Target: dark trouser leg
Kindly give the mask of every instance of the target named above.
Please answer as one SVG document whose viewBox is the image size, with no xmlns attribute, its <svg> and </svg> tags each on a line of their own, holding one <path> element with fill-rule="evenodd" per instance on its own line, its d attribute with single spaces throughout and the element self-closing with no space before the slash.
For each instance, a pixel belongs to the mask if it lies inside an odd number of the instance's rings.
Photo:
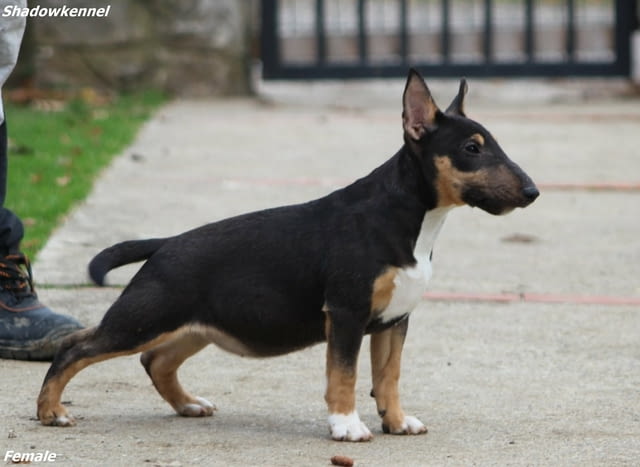
<svg viewBox="0 0 640 467">
<path fill-rule="evenodd" d="M 24 234 L 24 229 L 21 220 L 11 211 L 5 208 L 0 208 L 0 258 L 12 254 L 18 253 L 19 246 Z"/>
<path fill-rule="evenodd" d="M 24 229 L 21 220 L 11 211 L 4 207 L 7 188 L 7 173 L 8 167 L 7 144 L 7 131 L 6 120 L 0 126 L 0 256 L 3 257 L 11 253 L 17 253 L 19 249 L 19 245 L 24 235 Z"/>
<path fill-rule="evenodd" d="M 6 194 L 7 173 L 8 169 L 7 146 L 8 146 L 7 131 L 6 120 L 4 120 L 0 126 L 0 206 L 4 206 Z"/>
<path fill-rule="evenodd" d="M 7 146 L 7 128 L 4 121 L 0 126 L 0 358 L 11 358 L 23 360 L 48 360 L 52 359 L 63 337 L 81 328 L 80 324 L 72 318 L 54 313 L 48 308 L 40 303 L 33 289 L 30 267 L 27 258 L 19 252 L 19 246 L 24 234 L 23 224 L 15 214 L 4 207 L 7 188 L 6 184 L 8 167 Z"/>
</svg>

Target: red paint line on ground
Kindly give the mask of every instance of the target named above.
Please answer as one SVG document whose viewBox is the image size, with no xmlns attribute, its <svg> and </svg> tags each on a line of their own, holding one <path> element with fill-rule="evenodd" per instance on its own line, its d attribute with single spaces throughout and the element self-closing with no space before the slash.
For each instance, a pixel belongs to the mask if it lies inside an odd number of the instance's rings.
<svg viewBox="0 0 640 467">
<path fill-rule="evenodd" d="M 271 186 L 345 186 L 353 182 L 355 180 L 328 177 L 324 178 L 302 177 L 296 177 L 292 178 L 228 178 L 220 179 L 220 182 L 229 184 Z"/>
<path fill-rule="evenodd" d="M 333 187 L 346 186 L 354 180 L 344 178 L 324 177 L 304 177 L 282 178 L 250 178 L 238 177 L 236 178 L 228 178 L 218 179 L 222 183 L 259 186 L 329 186 Z M 613 181 L 609 182 L 555 182 L 539 183 L 538 186 L 541 190 L 564 191 L 575 191 L 579 190 L 600 191 L 614 191 L 631 192 L 640 191 L 640 182 L 624 182 Z"/>
<path fill-rule="evenodd" d="M 603 191 L 640 191 L 640 182 L 600 182 L 568 183 L 556 183 L 552 182 L 550 183 L 540 183 L 538 185 L 541 190 L 552 190 L 563 191 L 580 190 Z"/>
<path fill-rule="evenodd" d="M 587 295 L 568 295 L 528 293 L 518 294 L 511 293 L 495 294 L 444 292 L 439 292 L 428 292 L 423 295 L 423 299 L 439 301 L 470 302 L 509 303 L 516 302 L 539 303 L 559 303 L 597 305 L 632 306 L 640 306 L 640 297 L 593 296 Z"/>
<path fill-rule="evenodd" d="M 547 303 L 563 303 L 584 304 L 609 305 L 640 306 L 640 297 L 627 297 L 605 296 L 594 296 L 566 295 L 544 294 L 536 294 L 524 293 L 521 299 L 526 302 Z"/>
<path fill-rule="evenodd" d="M 486 294 L 468 293 L 446 292 L 426 292 L 422 297 L 429 300 L 444 301 L 461 301 L 484 302 L 498 302 L 507 303 L 521 300 L 521 296 L 518 294 Z"/>
</svg>

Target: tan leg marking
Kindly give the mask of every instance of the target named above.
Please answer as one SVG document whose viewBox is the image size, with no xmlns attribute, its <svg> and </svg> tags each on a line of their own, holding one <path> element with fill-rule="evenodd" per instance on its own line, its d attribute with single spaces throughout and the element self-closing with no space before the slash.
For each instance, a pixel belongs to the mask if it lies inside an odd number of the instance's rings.
<svg viewBox="0 0 640 467">
<path fill-rule="evenodd" d="M 327 388 L 325 398 L 330 413 L 334 413 L 349 414 L 355 410 L 355 395 L 354 390 L 356 379 L 356 372 L 353 370 L 345 369 L 334 363 L 332 358 L 328 355 L 327 362 Z"/>
<path fill-rule="evenodd" d="M 327 385 L 325 397 L 329 413 L 328 423 L 331 436 L 334 440 L 345 441 L 368 441 L 373 437 L 365 424 L 361 422 L 356 410 L 355 395 L 355 388 L 357 372 L 357 354 L 352 367 L 340 360 L 332 341 L 332 325 L 330 315 L 326 313 L 325 329 L 328 343 L 327 348 Z"/>
<path fill-rule="evenodd" d="M 400 374 L 401 353 L 404 336 L 394 335 L 393 327 L 380 333 L 372 334 L 370 339 L 373 389 L 378 412 L 382 417 L 384 425 L 388 426 L 391 431 L 400 427 L 404 418 L 404 413 L 401 407 L 399 399 L 398 385 Z"/>
<path fill-rule="evenodd" d="M 95 363 L 120 356 L 129 355 L 150 349 L 172 338 L 175 332 L 163 334 L 152 340 L 134 349 L 125 351 L 106 353 L 92 357 L 82 358 L 67 365 L 61 372 L 50 377 L 44 384 L 39 395 L 37 403 L 37 416 L 43 425 L 62 426 L 75 426 L 75 420 L 61 403 L 62 392 L 70 380 L 81 370 Z M 72 351 L 72 347 L 66 347 L 64 343 L 71 343 L 77 345 L 89 340 L 96 329 L 92 328 L 75 333 L 69 337 L 69 341 L 62 342 L 62 347 Z"/>
<path fill-rule="evenodd" d="M 398 387 L 401 363 L 401 353 L 405 338 L 406 329 L 400 325 L 396 325 L 380 333 L 370 335 L 373 390 L 373 394 L 375 398 L 378 411 L 381 417 L 384 431 L 395 434 L 418 433 L 426 432 L 426 428 L 414 417 L 406 417 L 400 403 Z"/>
<path fill-rule="evenodd" d="M 325 397 L 328 407 L 330 413 L 334 413 L 349 414 L 355 410 L 355 387 L 357 372 L 355 368 L 347 368 L 338 361 L 332 350 L 332 345 L 330 337 L 331 327 L 331 319 L 327 312 L 325 324 L 325 331 L 327 338 L 326 375 L 327 379 L 327 385 Z"/>
<path fill-rule="evenodd" d="M 171 339 L 143 353 L 141 357 L 141 362 L 152 380 L 154 385 L 160 394 L 174 409 L 179 415 L 188 416 L 208 416 L 213 414 L 215 406 L 203 398 L 193 396 L 184 390 L 178 380 L 177 370 L 185 360 L 205 347 L 210 342 L 202 333 L 184 328 L 183 332 L 176 335 Z"/>
</svg>

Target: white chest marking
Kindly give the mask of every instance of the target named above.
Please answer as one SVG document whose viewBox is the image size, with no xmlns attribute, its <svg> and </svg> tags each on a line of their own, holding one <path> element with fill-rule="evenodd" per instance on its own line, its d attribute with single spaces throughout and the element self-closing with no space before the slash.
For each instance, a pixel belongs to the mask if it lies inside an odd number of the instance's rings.
<svg viewBox="0 0 640 467">
<path fill-rule="evenodd" d="M 413 253 L 417 261 L 416 265 L 399 269 L 393 281 L 394 285 L 391 298 L 388 305 L 378 317 L 384 322 L 392 320 L 411 312 L 421 300 L 432 273 L 432 267 L 430 257 L 434 243 L 448 213 L 453 207 L 439 208 L 427 212 L 423 221 L 422 227 Z"/>
</svg>

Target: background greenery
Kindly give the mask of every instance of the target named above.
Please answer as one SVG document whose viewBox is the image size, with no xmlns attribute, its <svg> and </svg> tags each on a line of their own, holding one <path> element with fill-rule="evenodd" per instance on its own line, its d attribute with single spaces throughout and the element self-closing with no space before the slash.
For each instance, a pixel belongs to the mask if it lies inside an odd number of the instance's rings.
<svg viewBox="0 0 640 467">
<path fill-rule="evenodd" d="M 54 229 L 73 205 L 87 196 L 95 179 L 103 168 L 132 141 L 141 125 L 164 100 L 160 93 L 147 92 L 141 94 L 125 95 L 106 101 L 91 94 L 64 102 L 40 102 L 36 105 L 20 106 L 5 103 L 5 109 L 9 140 L 9 163 L 7 195 L 5 206 L 15 212 L 24 221 L 26 233 L 21 250 L 33 259 Z"/>
</svg>

